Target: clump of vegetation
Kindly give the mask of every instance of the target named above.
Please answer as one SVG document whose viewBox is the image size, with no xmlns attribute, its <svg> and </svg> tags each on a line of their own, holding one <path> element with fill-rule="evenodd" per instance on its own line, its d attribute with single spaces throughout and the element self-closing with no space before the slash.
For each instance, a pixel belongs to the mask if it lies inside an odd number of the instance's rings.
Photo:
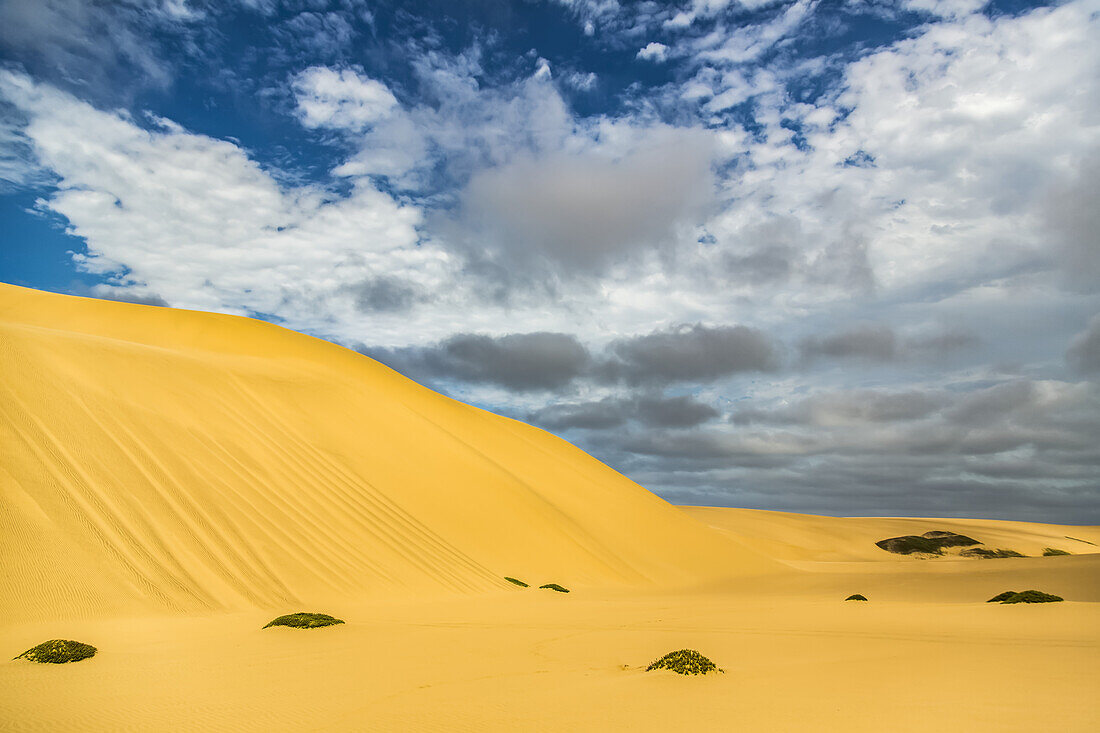
<svg viewBox="0 0 1100 733">
<path fill-rule="evenodd" d="M 1065 536 L 1066 539 L 1074 540 L 1075 541 L 1080 542 L 1094 546 L 1097 546 L 1096 543 L 1090 542 L 1090 541 L 1072 537 L 1068 536 Z"/>
<path fill-rule="evenodd" d="M 967 546 L 980 544 L 977 540 L 954 532 L 946 531 L 930 531 L 923 534 L 922 538 L 930 540 L 938 543 L 940 547 Z"/>
<path fill-rule="evenodd" d="M 570 593 L 569 589 L 565 588 L 557 583 L 551 583 L 540 586 L 540 589 L 548 589 L 564 593 Z"/>
<path fill-rule="evenodd" d="M 1001 602 L 1006 604 L 1023 603 L 1035 603 L 1058 602 L 1064 601 L 1063 597 L 1034 590 L 1026 590 L 1014 594 Z"/>
<path fill-rule="evenodd" d="M 278 617 L 265 625 L 264 629 L 274 626 L 284 626 L 292 628 L 310 629 L 346 623 L 330 615 L 321 613 L 298 612 Z"/>
<path fill-rule="evenodd" d="M 1049 547 L 1045 547 L 1043 551 L 1043 556 L 1067 556 L 1073 554 L 1069 552 L 1064 550 Z"/>
<path fill-rule="evenodd" d="M 980 557 L 984 559 L 1013 558 L 1021 558 L 1026 556 L 1013 550 L 1007 549 L 1000 549 L 992 550 L 985 548 L 970 548 L 960 552 L 960 556 L 971 557 Z"/>
<path fill-rule="evenodd" d="M 929 531 L 920 536 L 910 535 L 885 539 L 874 543 L 880 548 L 896 554 L 942 554 L 942 549 L 948 547 L 976 545 L 980 543 L 972 538 L 952 532 L 944 531 Z"/>
<path fill-rule="evenodd" d="M 515 585 L 522 587 L 530 587 L 527 583 L 512 577 L 505 576 L 505 580 Z"/>
<path fill-rule="evenodd" d="M 866 597 L 861 594 L 854 594 L 849 596 L 844 600 L 848 601 L 869 601 Z"/>
<path fill-rule="evenodd" d="M 706 674 L 710 672 L 724 672 L 710 660 L 697 651 L 689 649 L 682 649 L 667 654 L 652 663 L 647 668 L 647 672 L 659 669 L 666 669 L 684 675 Z"/>
<path fill-rule="evenodd" d="M 1034 590 L 1026 590 L 1021 592 L 1010 591 L 1006 591 L 995 596 L 986 602 L 999 602 L 1004 604 L 1057 602 L 1064 601 L 1062 597 Z"/>
<path fill-rule="evenodd" d="M 95 655 L 97 651 L 95 646 L 72 640 L 54 639 L 42 643 L 30 649 L 19 655 L 15 659 L 23 658 L 33 662 L 59 664 L 81 661 Z"/>
</svg>

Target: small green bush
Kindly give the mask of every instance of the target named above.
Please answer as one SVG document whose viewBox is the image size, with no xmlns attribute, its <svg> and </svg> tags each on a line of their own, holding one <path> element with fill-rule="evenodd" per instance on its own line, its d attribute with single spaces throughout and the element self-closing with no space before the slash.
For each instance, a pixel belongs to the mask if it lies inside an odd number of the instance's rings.
<svg viewBox="0 0 1100 733">
<path fill-rule="evenodd" d="M 667 654 L 652 663 L 647 668 L 647 672 L 659 669 L 666 669 L 684 675 L 706 674 L 710 672 L 724 672 L 710 660 L 695 650 L 687 649 L 682 649 Z"/>
<path fill-rule="evenodd" d="M 19 655 L 15 659 L 23 658 L 33 662 L 59 664 L 81 661 L 95 655 L 97 650 L 94 646 L 72 640 L 54 639 L 40 644 Z"/>
<path fill-rule="evenodd" d="M 540 589 L 550 589 L 559 592 L 566 593 L 570 593 L 569 589 L 565 588 L 557 583 L 551 583 L 540 586 Z"/>
<path fill-rule="evenodd" d="M 1070 552 L 1054 548 L 1048 547 L 1043 549 L 1043 556 L 1067 556 L 1072 554 Z"/>
<path fill-rule="evenodd" d="M 265 625 L 264 629 L 275 626 L 284 626 L 292 628 L 310 629 L 346 623 L 328 614 L 300 612 L 278 617 Z"/>
<path fill-rule="evenodd" d="M 1065 601 L 1062 597 L 1034 590 L 1026 590 L 1021 592 L 1015 593 L 1001 602 L 1005 604 L 1026 603 L 1035 603 L 1058 602 Z"/>
<path fill-rule="evenodd" d="M 960 552 L 960 556 L 971 557 L 979 557 L 985 559 L 1014 558 L 1022 558 L 1027 556 L 1013 550 L 1007 549 L 1000 549 L 992 550 L 984 548 L 970 548 Z"/>
<path fill-rule="evenodd" d="M 848 601 L 867 601 L 867 598 L 861 594 L 854 594 L 849 596 L 844 600 Z"/>
<path fill-rule="evenodd" d="M 515 585 L 522 587 L 530 587 L 527 583 L 512 577 L 505 576 L 505 580 Z"/>
<path fill-rule="evenodd" d="M 991 603 L 996 602 L 1003 602 L 1009 598 L 1014 596 L 1018 593 L 1010 590 L 1001 593 L 989 599 L 987 602 Z"/>
</svg>

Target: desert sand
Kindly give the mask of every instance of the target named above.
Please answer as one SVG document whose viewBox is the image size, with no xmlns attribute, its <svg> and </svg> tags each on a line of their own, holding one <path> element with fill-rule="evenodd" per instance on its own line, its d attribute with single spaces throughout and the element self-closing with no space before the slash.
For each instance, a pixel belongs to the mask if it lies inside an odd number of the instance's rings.
<svg viewBox="0 0 1100 733">
<path fill-rule="evenodd" d="M 94 658 L 64 666 L 0 660 L 0 730 L 610 730 L 911 731 L 948 727 L 973 731 L 1100 730 L 1100 528 L 949 518 L 834 518 L 760 511 L 672 506 L 573 446 L 543 431 L 448 399 L 355 352 L 257 320 L 71 297 L 0 285 L 0 652 L 8 660 L 47 638 L 76 638 L 100 649 Z M 948 529 L 1030 557 L 991 560 L 893 555 L 873 545 L 881 538 Z M 692 678 L 644 668 L 663 653 L 697 648 L 725 672 Z M 295 611 L 331 612 L 347 623 L 315 630 L 260 628 L 275 616 Z M 1059 594 L 1062 604 L 985 604 L 997 592 L 1030 588 Z M 571 589 L 569 594 L 536 588 L 552 581 Z M 1046 546 L 1074 554 L 1038 557 Z M 843 601 L 851 593 L 866 594 L 868 603 Z"/>
</svg>

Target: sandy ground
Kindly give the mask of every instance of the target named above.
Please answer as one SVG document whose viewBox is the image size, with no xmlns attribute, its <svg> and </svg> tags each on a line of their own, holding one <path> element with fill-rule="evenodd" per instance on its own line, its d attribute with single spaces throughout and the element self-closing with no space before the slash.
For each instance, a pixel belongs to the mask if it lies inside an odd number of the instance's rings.
<svg viewBox="0 0 1100 733">
<path fill-rule="evenodd" d="M 347 625 L 309 631 L 259 628 L 273 615 L 257 612 L 187 618 L 117 619 L 0 628 L 0 647 L 19 651 L 44 637 L 59 635 L 94 641 L 103 650 L 91 660 L 66 666 L 0 663 L 0 718 L 10 730 L 611 730 L 916 731 L 943 725 L 974 731 L 1096 731 L 1100 725 L 1099 614 L 1095 603 L 1077 602 L 1032 606 L 877 599 L 864 604 L 810 594 L 767 597 L 747 586 L 737 591 L 651 596 L 522 590 L 462 598 L 353 604 L 327 609 L 345 617 Z M 701 650 L 726 671 L 694 679 L 667 672 L 645 673 L 644 666 L 665 652 L 685 647 Z"/>
<path fill-rule="evenodd" d="M 441 397 L 350 351 L 256 321 L 44 294 L 0 285 L 0 656 L 12 657 L 48 638 L 73 638 L 99 647 L 96 657 L 70 666 L 0 661 L 0 730 L 472 730 L 616 730 L 911 731 L 949 727 L 972 731 L 1094 731 L 1100 729 L 1100 528 L 957 519 L 833 518 L 747 510 L 673 507 L 555 436 Z M 876 539 L 947 528 L 1031 557 L 996 560 L 901 557 L 876 548 Z M 694 679 L 643 668 L 661 654 L 685 647 L 700 650 L 726 671 Z M 318 630 L 260 629 L 274 615 L 301 610 L 334 613 L 348 623 Z M 1065 596 L 1064 603 L 1008 606 L 983 602 L 997 592 L 1031 588 Z M 509 585 L 502 576 L 571 587 L 570 594 Z M 1070 551 L 1072 556 L 1037 557 L 1045 546 Z M 868 603 L 844 602 L 851 592 L 867 595 Z"/>
</svg>

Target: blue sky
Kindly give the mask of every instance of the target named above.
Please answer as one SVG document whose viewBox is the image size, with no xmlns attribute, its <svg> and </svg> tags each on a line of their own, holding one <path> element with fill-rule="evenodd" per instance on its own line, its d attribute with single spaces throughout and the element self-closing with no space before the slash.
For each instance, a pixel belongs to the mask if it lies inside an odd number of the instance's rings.
<svg viewBox="0 0 1100 733">
<path fill-rule="evenodd" d="M 355 348 L 443 392 L 557 432 L 671 501 L 857 515 L 967 515 L 1100 523 L 1100 221 L 1095 203 L 1100 161 L 1100 1 L 1041 4 L 971 0 L 837 1 L 685 0 L 675 3 L 557 0 L 454 2 L 87 0 L 0 1 L 0 280 L 59 292 L 257 316 Z"/>
</svg>

